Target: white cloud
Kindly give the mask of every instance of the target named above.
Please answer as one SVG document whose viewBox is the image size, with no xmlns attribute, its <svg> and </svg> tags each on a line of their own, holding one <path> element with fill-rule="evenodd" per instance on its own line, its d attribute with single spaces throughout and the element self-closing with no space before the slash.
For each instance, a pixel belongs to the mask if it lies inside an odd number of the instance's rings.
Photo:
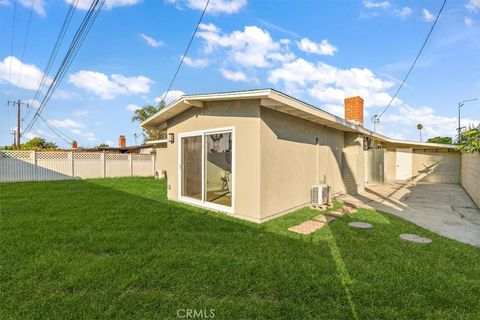
<svg viewBox="0 0 480 320">
<path fill-rule="evenodd" d="M 133 112 L 141 108 L 140 107 L 140 106 L 133 104 L 129 104 L 124 108 L 127 110 Z"/>
<path fill-rule="evenodd" d="M 166 104 L 168 104 L 175 101 L 179 99 L 180 97 L 185 95 L 185 92 L 184 92 L 180 90 L 170 90 L 166 96 L 165 97 L 166 92 L 165 92 L 161 95 L 158 97 L 154 99 L 156 103 L 160 103 L 162 100 L 163 99 L 164 100 Z"/>
<path fill-rule="evenodd" d="M 411 8 L 409 7 L 405 7 L 400 10 L 395 10 L 395 14 L 401 18 L 401 19 L 405 19 L 409 17 L 413 12 Z"/>
<path fill-rule="evenodd" d="M 207 13 L 218 14 L 223 13 L 227 14 L 231 14 L 236 13 L 242 9 L 247 3 L 247 0 L 211 0 L 207 9 Z M 191 9 L 198 10 L 204 10 L 206 4 L 206 0 L 167 0 L 168 3 L 174 4 L 180 9 L 186 6 Z"/>
<path fill-rule="evenodd" d="M 110 77 L 102 73 L 93 71 L 80 70 L 77 73 L 70 75 L 68 82 L 73 84 L 78 87 L 86 90 L 96 95 L 105 100 L 112 99 L 119 95 L 146 93 L 150 92 L 150 85 L 154 83 L 152 80 L 144 76 L 128 77 L 118 74 L 112 74 Z"/>
<path fill-rule="evenodd" d="M 45 16 L 46 15 L 45 8 L 45 1 L 43 0 L 19 0 L 20 4 L 24 7 L 29 9 L 32 8 L 34 12 L 41 16 Z M 33 8 L 32 6 L 33 4 Z"/>
<path fill-rule="evenodd" d="M 273 41 L 270 35 L 267 31 L 261 29 L 256 26 L 245 26 L 243 31 L 235 31 L 231 33 L 223 33 L 217 26 L 211 24 L 201 24 L 196 35 L 204 41 L 204 49 L 206 54 L 210 53 L 219 48 L 227 49 L 229 58 L 238 65 L 245 67 L 266 67 L 271 66 L 273 62 L 282 62 L 290 60 L 294 58 L 293 54 L 288 50 L 288 41 L 282 41 L 277 42 Z"/>
<path fill-rule="evenodd" d="M 84 124 L 68 118 L 62 120 L 53 119 L 47 120 L 48 123 L 55 127 L 63 128 L 68 129 L 77 129 L 84 128 Z"/>
<path fill-rule="evenodd" d="M 164 44 L 163 41 L 159 40 L 156 39 L 143 33 L 141 33 L 140 36 L 147 44 L 148 45 L 155 48 L 160 46 Z"/>
<path fill-rule="evenodd" d="M 104 5 L 103 7 L 107 9 L 111 9 L 115 7 L 119 7 L 128 6 L 134 5 L 140 2 L 142 0 L 106 0 Z M 79 9 L 84 10 L 88 10 L 92 4 L 92 0 L 79 0 L 76 6 Z M 65 0 L 67 3 L 71 4 L 75 1 L 73 0 Z"/>
<path fill-rule="evenodd" d="M 320 43 L 316 43 L 312 41 L 307 38 L 303 38 L 298 42 L 297 43 L 298 48 L 303 51 L 309 53 L 317 54 L 322 55 L 326 55 L 333 56 L 338 49 L 336 47 L 329 43 L 327 39 L 322 40 Z"/>
<path fill-rule="evenodd" d="M 478 12 L 476 11 L 480 9 L 480 0 L 469 0 L 469 1 L 466 6 L 467 10 L 471 11 L 472 12 Z"/>
<path fill-rule="evenodd" d="M 364 7 L 368 8 L 369 9 L 385 9 L 389 8 L 391 4 L 390 3 L 389 1 L 381 1 L 383 2 L 377 1 L 379 2 L 368 0 L 364 0 L 363 3 Z"/>
<path fill-rule="evenodd" d="M 435 20 L 435 16 L 428 10 L 424 8 L 423 10 L 422 8 L 423 17 L 424 21 L 429 22 L 431 22 Z"/>
<path fill-rule="evenodd" d="M 72 115 L 78 117 L 86 116 L 88 113 L 88 111 L 86 110 L 77 110 L 73 112 Z"/>
<path fill-rule="evenodd" d="M 184 63 L 190 67 L 199 68 L 205 67 L 209 65 L 209 63 L 208 59 L 203 58 L 193 59 L 187 56 L 185 56 L 184 59 Z"/>
<path fill-rule="evenodd" d="M 301 91 L 310 93 L 309 95 L 327 104 L 343 104 L 343 99 L 348 96 L 359 95 L 365 99 L 366 107 L 385 106 L 392 97 L 384 91 L 394 86 L 393 82 L 380 79 L 370 70 L 366 68 L 361 69 L 359 68 L 341 69 L 321 62 L 313 63 L 300 58 L 291 62 L 285 63 L 281 67 L 273 69 L 270 73 L 268 80 L 275 84 L 283 82 L 288 91 L 295 92 Z"/>
<path fill-rule="evenodd" d="M 474 20 L 468 17 L 465 17 L 464 20 L 465 25 L 470 26 L 472 26 L 474 24 Z"/>
<path fill-rule="evenodd" d="M 245 73 L 240 71 L 232 71 L 224 69 L 220 69 L 220 71 L 224 78 L 229 79 L 227 80 L 237 81 L 246 82 L 248 81 L 247 77 Z"/>
<path fill-rule="evenodd" d="M 418 137 L 418 131 L 415 126 L 419 123 L 423 124 L 424 137 L 447 136 L 455 136 L 456 129 L 458 125 L 458 118 L 454 116 L 448 116 L 438 115 L 433 108 L 424 106 L 418 108 L 412 107 L 406 104 L 401 104 L 382 117 L 381 122 L 383 125 L 388 124 L 388 130 L 394 132 L 404 131 L 402 135 L 403 136 L 410 139 Z M 461 126 L 467 126 L 471 123 L 477 126 L 480 122 L 479 121 L 465 118 L 461 118 Z"/>
<path fill-rule="evenodd" d="M 10 79 L 11 84 L 17 87 L 30 90 L 36 90 L 38 87 L 43 76 L 43 72 L 39 68 L 32 64 L 25 64 L 15 57 L 9 56 L 0 61 L 0 83 L 8 83 L 9 79 Z M 51 78 L 47 78 L 46 83 L 48 85 L 52 82 Z"/>
</svg>

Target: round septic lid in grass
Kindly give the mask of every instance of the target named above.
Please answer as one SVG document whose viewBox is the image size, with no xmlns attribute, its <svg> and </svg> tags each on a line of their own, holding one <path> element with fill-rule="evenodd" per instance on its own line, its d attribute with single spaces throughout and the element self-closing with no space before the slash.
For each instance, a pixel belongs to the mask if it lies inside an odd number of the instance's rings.
<svg viewBox="0 0 480 320">
<path fill-rule="evenodd" d="M 363 222 L 351 222 L 347 224 L 352 228 L 367 229 L 371 229 L 373 228 L 372 224 Z"/>
<path fill-rule="evenodd" d="M 413 234 L 401 234 L 400 237 L 402 240 L 412 242 L 423 244 L 428 244 L 432 242 L 432 240 L 428 238 Z"/>
</svg>

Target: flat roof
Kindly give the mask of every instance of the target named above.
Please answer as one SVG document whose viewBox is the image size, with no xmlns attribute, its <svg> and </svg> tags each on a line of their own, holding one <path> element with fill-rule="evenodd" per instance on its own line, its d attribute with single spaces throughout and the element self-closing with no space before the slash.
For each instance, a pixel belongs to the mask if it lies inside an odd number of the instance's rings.
<svg viewBox="0 0 480 320">
<path fill-rule="evenodd" d="M 384 142 L 409 146 L 417 146 L 426 149 L 433 149 L 440 148 L 455 149 L 455 145 L 422 142 L 394 139 L 392 139 L 337 116 L 319 108 L 274 89 L 261 89 L 212 93 L 202 94 L 184 95 L 147 119 L 141 123 L 141 127 L 146 128 L 156 127 L 164 124 L 168 120 L 193 107 L 202 108 L 204 102 L 215 101 L 221 101 L 245 99 L 259 99 L 262 106 L 301 118 L 335 129 L 346 132 L 357 132 Z"/>
</svg>

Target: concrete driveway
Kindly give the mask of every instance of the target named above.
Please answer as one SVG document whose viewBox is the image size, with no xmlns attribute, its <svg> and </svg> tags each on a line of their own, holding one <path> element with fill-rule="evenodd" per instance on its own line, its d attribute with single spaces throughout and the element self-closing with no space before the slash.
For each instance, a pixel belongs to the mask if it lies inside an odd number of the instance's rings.
<svg viewBox="0 0 480 320">
<path fill-rule="evenodd" d="M 398 216 L 414 223 L 424 228 L 449 238 L 480 247 L 480 210 L 460 185 L 456 184 L 450 184 L 414 182 L 407 183 L 394 183 L 382 185 L 368 185 L 363 193 L 355 196 L 349 195 L 341 196 L 341 199 L 360 205 L 361 204 Z"/>
</svg>

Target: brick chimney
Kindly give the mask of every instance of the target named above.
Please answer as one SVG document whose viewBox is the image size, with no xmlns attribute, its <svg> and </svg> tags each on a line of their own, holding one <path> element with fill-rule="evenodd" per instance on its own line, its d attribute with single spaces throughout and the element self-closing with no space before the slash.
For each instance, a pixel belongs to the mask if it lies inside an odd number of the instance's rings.
<svg viewBox="0 0 480 320">
<path fill-rule="evenodd" d="M 71 148 L 73 149 L 77 149 L 78 148 L 78 144 L 76 140 L 73 140 L 71 144 Z"/>
<path fill-rule="evenodd" d="M 124 135 L 120 135 L 119 138 L 119 148 L 126 148 L 126 139 Z"/>
<path fill-rule="evenodd" d="M 364 101 L 360 96 L 357 96 L 353 97 L 345 98 L 344 102 L 345 106 L 345 119 L 349 121 L 353 122 L 359 125 L 363 126 L 364 118 L 363 112 L 364 108 Z"/>
</svg>

